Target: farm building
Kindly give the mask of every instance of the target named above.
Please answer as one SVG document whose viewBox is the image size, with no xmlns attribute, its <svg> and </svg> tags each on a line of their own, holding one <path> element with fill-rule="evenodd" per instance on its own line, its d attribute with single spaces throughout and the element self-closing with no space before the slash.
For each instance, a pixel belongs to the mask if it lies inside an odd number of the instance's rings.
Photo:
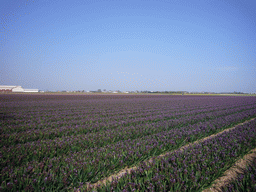
<svg viewBox="0 0 256 192">
<path fill-rule="evenodd" d="M 25 89 L 20 86 L 14 86 L 0 85 L 0 92 L 38 92 L 38 89 Z"/>
</svg>

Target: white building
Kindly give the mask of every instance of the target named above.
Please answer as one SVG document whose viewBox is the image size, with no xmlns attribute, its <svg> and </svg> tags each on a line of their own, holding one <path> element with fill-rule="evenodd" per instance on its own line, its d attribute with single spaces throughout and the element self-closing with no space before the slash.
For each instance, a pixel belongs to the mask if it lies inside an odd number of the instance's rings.
<svg viewBox="0 0 256 192">
<path fill-rule="evenodd" d="M 38 89 L 24 89 L 20 86 L 14 86 L 0 85 L 0 92 L 14 92 L 18 93 L 21 92 L 19 93 L 24 92 L 38 92 Z"/>
<path fill-rule="evenodd" d="M 24 89 L 20 86 L 15 86 L 12 90 L 12 92 L 24 92 Z"/>
<path fill-rule="evenodd" d="M 24 92 L 39 92 L 39 90 L 37 89 L 24 89 Z"/>
<path fill-rule="evenodd" d="M 12 92 L 12 89 L 16 87 L 17 86 L 9 86 L 1 85 L 0 87 L 0 91 L 3 92 Z"/>
</svg>

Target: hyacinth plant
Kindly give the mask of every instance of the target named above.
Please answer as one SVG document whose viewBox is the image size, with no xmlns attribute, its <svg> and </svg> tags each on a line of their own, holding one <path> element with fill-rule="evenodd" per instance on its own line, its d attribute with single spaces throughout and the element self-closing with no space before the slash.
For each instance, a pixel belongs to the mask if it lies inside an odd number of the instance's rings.
<svg viewBox="0 0 256 192">
<path fill-rule="evenodd" d="M 188 143 L 192 142 L 233 126 L 248 119 L 255 117 L 256 113 L 256 100 L 251 97 L 178 97 L 156 96 L 116 97 L 112 96 L 102 97 L 62 96 L 64 97 L 37 97 L 19 98 L 19 103 L 13 98 L 6 98 L 6 111 L 16 117 L 1 122 L 1 152 L 1 180 L 0 184 L 4 191 L 29 191 L 66 190 L 72 187 L 78 187 L 87 182 L 93 183 L 126 167 L 132 166 L 150 158 L 178 148 Z"/>
<path fill-rule="evenodd" d="M 97 190 L 100 191 L 200 191 L 210 186 L 212 182 L 224 174 L 224 171 L 231 167 L 237 159 L 242 157 L 252 149 L 256 147 L 256 119 L 250 122 L 239 126 L 229 132 L 225 132 L 217 137 L 207 139 L 200 143 L 188 147 L 183 150 L 180 150 L 161 158 L 156 158 L 152 161 L 147 163 L 143 163 L 139 165 L 137 170 L 132 171 L 131 174 L 126 174 L 119 179 L 115 179 L 110 183 L 105 186 L 98 186 Z"/>
<path fill-rule="evenodd" d="M 13 121 L 8 119 L 6 122 L 3 122 L 4 127 L 0 131 L 4 131 L 5 134 L 15 132 L 28 131 L 31 129 L 37 129 L 54 128 L 62 126 L 85 125 L 89 126 L 92 123 L 96 123 L 109 120 L 112 122 L 118 123 L 123 120 L 125 121 L 131 118 L 135 118 L 153 116 L 160 114 L 164 115 L 170 113 L 175 112 L 189 111 L 195 109 L 214 109 L 222 106 L 227 108 L 245 105 L 250 105 L 255 104 L 253 100 L 249 100 L 237 99 L 233 100 L 221 99 L 214 99 L 205 98 L 185 100 L 179 100 L 172 98 L 171 100 L 164 97 L 161 98 L 161 102 L 157 101 L 158 97 L 155 98 L 148 101 L 144 98 L 143 104 L 136 100 L 131 101 L 137 104 L 135 107 L 133 103 L 129 102 L 129 105 L 125 105 L 129 101 L 123 101 L 123 107 L 117 100 L 115 104 L 110 99 L 104 102 L 110 105 L 107 108 L 104 103 L 90 102 L 86 102 L 82 100 L 77 104 L 75 103 L 71 105 L 66 101 L 62 101 L 62 106 L 59 106 L 59 103 L 45 102 L 43 106 L 37 104 L 37 105 L 26 102 L 25 101 L 24 106 L 19 103 L 20 110 L 15 102 L 12 106 L 9 102 L 8 105 L 8 109 L 6 106 L 7 111 L 11 111 L 15 118 Z M 28 106 L 33 107 L 33 111 L 29 110 Z M 112 105 L 112 109 L 108 108 Z M 112 127 L 115 124 L 111 124 Z"/>
<path fill-rule="evenodd" d="M 238 177 L 232 179 L 228 185 L 220 187 L 223 192 L 227 192 L 244 191 L 248 192 L 255 191 L 256 191 L 256 159 L 254 159 L 245 167 L 247 168 L 240 170 L 243 172 L 239 174 Z"/>
<path fill-rule="evenodd" d="M 1 163 L 3 167 L 9 164 L 21 165 L 29 161 L 35 160 L 40 161 L 44 158 L 57 156 L 63 154 L 69 155 L 73 152 L 78 152 L 82 150 L 93 148 L 99 148 L 122 141 L 126 141 L 131 138 L 134 141 L 139 139 L 142 140 L 152 136 L 155 137 L 156 134 L 166 134 L 169 130 L 168 134 L 172 134 L 187 130 L 191 131 L 196 130 L 197 127 L 208 127 L 208 132 L 201 135 L 202 136 L 212 134 L 220 130 L 231 126 L 235 123 L 239 123 L 239 122 L 252 117 L 255 113 L 256 109 L 252 109 L 237 113 L 232 114 L 230 109 L 224 117 L 222 112 L 215 113 L 209 120 L 210 115 L 204 114 L 195 117 L 181 118 L 179 120 L 159 123 L 149 124 L 140 127 L 138 126 L 126 128 L 122 127 L 113 131 L 103 132 L 96 134 L 81 135 L 69 137 L 56 138 L 53 140 L 43 140 L 36 142 L 29 142 L 25 144 L 20 144 L 2 148 L 2 155 L 3 159 Z M 183 137 L 183 138 L 187 137 L 187 133 Z M 187 142 L 191 140 L 188 137 Z M 194 133 L 190 132 L 194 137 Z"/>
<path fill-rule="evenodd" d="M 22 184 L 29 184 L 32 180 L 40 178 L 41 182 L 50 175 L 58 174 L 55 177 L 56 181 L 48 180 L 52 183 L 58 183 L 58 187 L 67 184 L 71 185 L 72 183 L 76 186 L 84 181 L 95 181 L 112 173 L 117 169 L 130 165 L 145 159 L 148 157 L 155 156 L 172 149 L 176 149 L 189 141 L 186 140 L 194 141 L 199 138 L 203 138 L 204 136 L 203 131 L 208 135 L 217 131 L 218 126 L 210 128 L 209 126 L 200 126 L 202 127 L 195 126 L 193 130 L 191 125 L 188 129 L 179 129 L 168 134 L 163 133 L 147 138 L 143 141 L 137 140 L 133 140 L 120 143 L 104 148 L 83 151 L 60 156 L 59 158 L 45 158 L 40 162 L 36 161 L 32 161 L 23 166 L 19 166 L 19 168 L 13 170 L 12 167 L 8 166 L 3 171 L 3 175 L 13 179 L 16 177 L 21 178 L 22 175 L 30 178 L 27 182 L 23 180 Z M 64 182 L 60 184 L 58 179 L 64 177 Z M 217 121 L 220 129 L 221 127 L 220 119 L 216 120 Z M 56 185 L 52 185 L 48 186 L 44 186 L 48 189 L 48 187 L 53 187 Z M 16 173 L 14 174 L 7 174 L 13 171 Z M 234 119 L 229 118 L 233 123 Z M 212 125 L 212 121 L 207 125 Z M 88 163 L 87 159 L 92 159 Z M 58 168 L 53 171 L 53 167 Z M 62 164 L 62 167 L 57 166 Z M 70 170 L 74 170 L 71 173 Z M 20 183 L 19 186 L 23 186 Z"/>
<path fill-rule="evenodd" d="M 108 131 L 117 128 L 121 126 L 125 127 L 130 126 L 136 126 L 140 127 L 147 123 L 148 124 L 176 119 L 180 119 L 186 117 L 191 117 L 195 116 L 194 119 L 197 120 L 197 115 L 203 114 L 209 118 L 234 113 L 241 111 L 250 109 L 254 109 L 256 107 L 255 103 L 254 105 L 249 104 L 249 105 L 227 108 L 227 106 L 223 106 L 215 108 L 207 109 L 194 110 L 182 112 L 167 112 L 160 115 L 156 115 L 152 114 L 153 115 L 134 119 L 128 119 L 124 120 L 120 119 L 118 123 L 114 120 L 111 122 L 99 123 L 100 122 L 99 118 L 97 123 L 92 122 L 90 126 L 86 124 L 80 126 L 73 122 L 73 126 L 68 126 L 61 124 L 57 124 L 58 127 L 53 128 L 53 127 L 41 129 L 30 129 L 27 131 L 18 132 L 10 133 L 5 133 L 1 134 L 0 139 L 1 137 L 2 142 L 0 146 L 6 146 L 24 143 L 33 141 L 58 138 L 58 137 L 74 135 L 91 133 L 92 132 L 97 133 L 100 131 Z"/>
</svg>

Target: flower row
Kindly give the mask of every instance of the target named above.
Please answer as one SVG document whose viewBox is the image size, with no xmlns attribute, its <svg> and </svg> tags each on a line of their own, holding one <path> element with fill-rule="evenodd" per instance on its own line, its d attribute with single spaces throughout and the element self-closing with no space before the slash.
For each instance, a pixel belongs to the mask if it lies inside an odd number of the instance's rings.
<svg viewBox="0 0 256 192">
<path fill-rule="evenodd" d="M 200 191 L 208 187 L 218 178 L 239 158 L 246 154 L 252 149 L 256 147 L 256 132 L 255 128 L 256 124 L 256 120 L 253 121 L 237 127 L 233 130 L 224 133 L 216 137 L 208 139 L 200 143 L 188 147 L 183 150 L 180 150 L 160 158 L 156 158 L 152 161 L 148 163 L 143 163 L 139 165 L 137 169 L 132 171 L 131 174 L 125 174 L 119 179 L 115 179 L 106 186 L 98 187 L 98 191 Z"/>
<path fill-rule="evenodd" d="M 55 186 L 55 190 L 59 190 L 74 185 L 75 187 L 79 186 L 82 182 L 95 182 L 127 166 L 131 166 L 149 158 L 178 148 L 189 142 L 192 142 L 210 135 L 229 127 L 235 123 L 239 123 L 245 119 L 256 115 L 256 111 L 251 110 L 231 115 L 224 117 L 220 117 L 211 121 L 192 125 L 182 128 L 174 129 L 151 135 L 142 138 L 131 140 L 120 141 L 116 143 L 99 148 L 93 148 L 76 152 L 64 154 L 58 157 L 49 158 L 43 158 L 42 161 L 31 161 L 21 166 L 17 166 L 10 164 L 1 170 L 2 180 L 5 183 L 9 181 L 15 183 L 15 187 L 20 187 L 16 190 L 22 190 L 28 186 L 36 188 L 41 187 L 49 188 Z"/>
</svg>

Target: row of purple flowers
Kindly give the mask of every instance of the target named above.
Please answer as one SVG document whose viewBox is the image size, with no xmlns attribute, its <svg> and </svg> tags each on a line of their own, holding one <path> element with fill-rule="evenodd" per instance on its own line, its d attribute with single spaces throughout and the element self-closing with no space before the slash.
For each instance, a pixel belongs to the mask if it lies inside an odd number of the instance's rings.
<svg viewBox="0 0 256 192">
<path fill-rule="evenodd" d="M 8 147 L 4 146 L 1 150 L 2 159 L 1 166 L 5 166 L 11 163 L 17 165 L 17 166 L 32 160 L 36 160 L 40 161 L 45 157 L 52 157 L 57 156 L 71 152 L 98 147 L 103 147 L 110 144 L 123 140 L 134 139 L 142 138 L 149 135 L 156 134 L 163 131 L 166 131 L 183 126 L 190 125 L 200 122 L 206 121 L 210 119 L 215 119 L 221 117 L 228 116 L 233 113 L 237 113 L 246 110 L 247 112 L 252 108 L 248 106 L 246 107 L 241 107 L 233 109 L 227 109 L 222 111 L 218 111 L 206 113 L 200 113 L 194 116 L 186 116 L 178 119 L 174 119 L 162 121 L 159 121 L 155 123 L 146 123 L 142 125 L 141 124 L 133 126 L 126 127 L 122 126 L 114 129 L 108 129 L 104 131 L 95 132 L 95 133 L 74 135 L 68 136 L 64 136 L 57 138 L 53 139 L 41 140 L 30 142 L 23 144 L 12 145 Z"/>
<path fill-rule="evenodd" d="M 226 100 L 221 103 L 216 103 L 216 99 L 206 100 L 201 101 L 195 100 L 188 101 L 178 100 L 174 100 L 178 103 L 174 103 L 171 99 L 167 100 L 164 100 L 156 106 L 154 102 L 149 103 L 145 102 L 143 106 L 143 104 L 137 102 L 139 106 L 133 106 L 125 101 L 123 107 L 119 107 L 117 111 L 115 105 L 112 106 L 112 110 L 116 109 L 114 113 L 112 113 L 101 105 L 99 106 L 94 103 L 95 111 L 88 111 L 82 107 L 77 106 L 77 111 L 75 112 L 71 109 L 66 109 L 67 105 L 65 102 L 63 109 L 57 109 L 61 112 L 57 112 L 54 105 L 48 106 L 48 111 L 44 113 L 41 108 L 38 108 L 37 111 L 33 111 L 30 113 L 25 109 L 18 110 L 15 108 L 16 113 L 11 114 L 17 117 L 13 120 L 7 121 L 5 126 L 1 130 L 0 128 L 1 133 L 10 133 L 14 132 L 27 131 L 30 129 L 43 129 L 46 127 L 51 128 L 63 126 L 72 126 L 76 124 L 80 125 L 85 124 L 89 124 L 100 121 L 103 122 L 110 121 L 108 120 L 114 121 L 114 119 L 118 121 L 123 120 L 124 122 L 127 118 L 131 118 L 147 116 L 153 116 L 159 114 L 165 114 L 169 112 L 181 111 L 188 110 L 196 109 L 217 108 L 220 106 L 225 106 L 229 108 L 233 106 L 250 105 L 254 104 L 254 100 Z M 143 108 L 143 110 L 139 110 L 138 107 Z M 25 115 L 23 115 L 22 110 L 24 110 Z M 181 105 L 181 102 L 184 102 L 183 105 Z M 167 104 L 164 107 L 163 104 Z"/>
<path fill-rule="evenodd" d="M 132 140 L 130 139 L 107 145 L 103 147 L 97 147 L 72 153 L 62 154 L 61 156 L 50 158 L 52 157 L 45 158 L 41 161 L 32 161 L 20 166 L 10 165 L 1 170 L 2 178 L 2 182 L 12 181 L 14 188 L 19 190 L 24 189 L 29 186 L 35 189 L 39 187 L 44 187 L 48 189 L 54 186 L 54 190 L 60 190 L 72 186 L 77 187 L 85 182 L 95 182 L 102 178 L 114 173 L 117 170 L 119 170 L 127 166 L 131 166 L 153 156 L 156 156 L 164 152 L 173 150 L 178 148 L 189 142 L 192 142 L 220 131 L 244 120 L 255 116 L 256 110 L 252 108 L 252 110 L 245 111 L 207 121 L 184 127 L 161 132 L 159 133 Z"/>
<path fill-rule="evenodd" d="M 56 128 L 51 127 L 43 129 L 31 129 L 25 132 L 20 132 L 9 134 L 1 134 L 0 138 L 1 142 L 0 146 L 6 146 L 33 141 L 44 139 L 52 139 L 57 137 L 68 136 L 73 135 L 84 134 L 112 129 L 121 126 L 128 126 L 132 125 L 133 126 L 142 124 L 149 123 L 157 122 L 171 119 L 178 118 L 185 116 L 195 116 L 202 113 L 207 112 L 209 113 L 217 111 L 217 113 L 222 113 L 223 115 L 227 114 L 241 110 L 245 110 L 256 107 L 256 105 L 245 105 L 247 106 L 232 107 L 232 109 L 228 109 L 224 106 L 217 108 L 212 108 L 211 110 L 207 109 L 196 110 L 181 112 L 174 113 L 162 115 L 158 115 L 138 118 L 134 119 L 127 119 L 122 121 L 116 120 L 112 120 L 109 122 L 105 122 L 90 124 L 77 126 L 75 122 L 73 126 L 60 126 Z"/>
<path fill-rule="evenodd" d="M 239 158 L 246 154 L 252 149 L 256 147 L 256 120 L 237 127 L 233 130 L 224 133 L 214 138 L 210 138 L 198 144 L 187 147 L 182 151 L 180 150 L 164 157 L 154 159 L 154 161 L 147 163 L 143 163 L 139 165 L 137 170 L 132 171 L 131 174 L 126 174 L 119 179 L 115 179 L 106 186 L 98 187 L 97 191 L 178 191 L 200 191 L 208 187 L 228 169 Z M 254 191 L 255 185 L 245 189 L 245 191 Z M 243 184 L 239 184 L 240 188 L 231 187 L 230 189 L 240 189 Z M 254 176 L 253 179 L 255 183 Z"/>
</svg>

